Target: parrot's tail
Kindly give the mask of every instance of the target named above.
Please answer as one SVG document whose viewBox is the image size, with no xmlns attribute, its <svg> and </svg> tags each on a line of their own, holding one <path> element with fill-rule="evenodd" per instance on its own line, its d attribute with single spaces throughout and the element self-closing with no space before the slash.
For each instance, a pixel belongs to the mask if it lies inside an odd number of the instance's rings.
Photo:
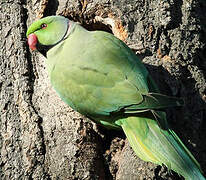
<svg viewBox="0 0 206 180">
<path fill-rule="evenodd" d="M 188 180 L 206 180 L 202 174 L 200 166 L 193 156 L 189 151 L 184 145 L 175 133 L 171 130 L 164 130 L 160 128 L 156 121 L 148 117 L 141 117 L 131 116 L 121 120 L 121 125 L 128 139 L 131 146 L 138 156 L 145 161 L 153 162 L 153 163 L 161 165 L 163 164 L 167 166 L 168 168 L 173 170 L 179 174 L 183 176 Z"/>
</svg>

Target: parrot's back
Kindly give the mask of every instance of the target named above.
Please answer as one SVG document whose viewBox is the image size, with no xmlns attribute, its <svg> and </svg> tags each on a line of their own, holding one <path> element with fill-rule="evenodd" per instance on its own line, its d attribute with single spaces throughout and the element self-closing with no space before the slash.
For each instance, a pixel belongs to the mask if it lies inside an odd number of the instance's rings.
<svg viewBox="0 0 206 180">
<path fill-rule="evenodd" d="M 56 90 L 64 101 L 77 111 L 94 119 L 100 116 L 109 116 L 113 112 L 118 112 L 122 109 L 130 113 L 146 111 L 151 109 L 168 107 L 179 106 L 183 104 L 182 100 L 175 98 L 173 98 L 160 94 L 158 89 L 144 66 L 132 51 L 121 41 L 111 34 L 101 31 L 89 32 L 77 24 L 70 35 L 66 39 L 50 50 L 47 54 L 47 66 L 52 85 Z"/>
</svg>

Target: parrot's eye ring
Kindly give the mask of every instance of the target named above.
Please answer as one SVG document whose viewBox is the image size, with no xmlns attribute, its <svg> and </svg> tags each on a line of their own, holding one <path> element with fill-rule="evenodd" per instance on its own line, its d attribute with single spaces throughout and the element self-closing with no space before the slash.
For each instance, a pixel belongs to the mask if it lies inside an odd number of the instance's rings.
<svg viewBox="0 0 206 180">
<path fill-rule="evenodd" d="M 41 28 L 44 29 L 47 27 L 47 24 L 43 23 L 42 25 L 41 23 Z"/>
</svg>

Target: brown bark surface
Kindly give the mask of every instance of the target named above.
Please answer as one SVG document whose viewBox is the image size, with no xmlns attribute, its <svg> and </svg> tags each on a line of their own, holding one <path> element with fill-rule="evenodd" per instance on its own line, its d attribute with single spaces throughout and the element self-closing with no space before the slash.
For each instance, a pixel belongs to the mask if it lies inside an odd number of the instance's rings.
<svg viewBox="0 0 206 180">
<path fill-rule="evenodd" d="M 89 29 L 94 30 L 98 29 L 110 32 L 126 42 L 129 47 L 133 49 L 145 64 L 163 93 L 169 95 L 185 98 L 185 107 L 168 109 L 167 114 L 169 123 L 201 165 L 202 169 L 206 173 L 206 78 L 206 0 L 170 0 L 166 1 L 134 0 L 57 0 L 50 1 L 46 0 L 1 0 L 0 5 L 0 179 L 4 180 L 19 179 L 100 179 L 104 180 L 113 179 L 123 180 L 150 179 L 181 179 L 177 174 L 168 172 L 165 168 L 140 160 L 130 147 L 123 133 L 117 131 L 105 130 L 74 111 L 60 100 L 50 85 L 44 63 L 45 58 L 37 52 L 30 52 L 26 43 L 26 38 L 25 34 L 28 26 L 39 17 L 58 14 L 79 22 Z"/>
</svg>

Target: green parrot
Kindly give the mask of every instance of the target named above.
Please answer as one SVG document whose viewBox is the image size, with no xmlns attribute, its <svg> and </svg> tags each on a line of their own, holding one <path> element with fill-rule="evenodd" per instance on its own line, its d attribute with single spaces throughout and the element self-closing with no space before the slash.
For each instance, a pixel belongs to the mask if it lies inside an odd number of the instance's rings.
<svg viewBox="0 0 206 180">
<path fill-rule="evenodd" d="M 179 106 L 183 105 L 183 100 L 176 98 L 160 94 L 159 90 L 144 66 L 138 58 L 126 44 L 111 34 L 103 31 L 88 31 L 78 24 L 62 16 L 50 16 L 41 19 L 35 22 L 29 27 L 26 35 L 28 39 L 29 47 L 33 50 L 37 49 L 40 52 L 47 58 L 46 64 L 51 84 L 63 101 L 75 110 L 91 119 L 97 123 L 101 124 L 110 129 L 122 129 L 126 135 L 131 146 L 137 155 L 142 159 L 160 165 L 165 165 L 179 174 L 183 176 L 188 180 L 205 180 L 201 170 L 200 166 L 193 156 L 181 141 L 174 131 L 169 128 L 166 118 L 166 114 L 162 109 L 170 107 Z"/>
</svg>

